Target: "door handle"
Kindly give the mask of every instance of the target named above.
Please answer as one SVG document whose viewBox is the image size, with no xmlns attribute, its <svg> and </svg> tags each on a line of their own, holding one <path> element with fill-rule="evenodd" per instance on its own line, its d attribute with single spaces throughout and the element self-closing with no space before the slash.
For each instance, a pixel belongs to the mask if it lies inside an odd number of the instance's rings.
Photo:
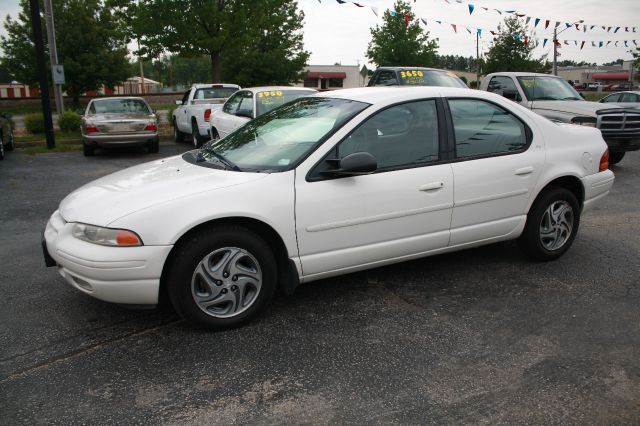
<svg viewBox="0 0 640 426">
<path fill-rule="evenodd" d="M 419 187 L 418 190 L 423 192 L 434 191 L 442 189 L 444 186 L 444 182 L 440 181 L 438 182 L 433 182 L 425 184 Z"/>
<path fill-rule="evenodd" d="M 526 167 L 520 168 L 515 171 L 515 175 L 522 176 L 530 174 L 534 171 L 534 168 L 530 166 L 528 166 Z"/>
</svg>

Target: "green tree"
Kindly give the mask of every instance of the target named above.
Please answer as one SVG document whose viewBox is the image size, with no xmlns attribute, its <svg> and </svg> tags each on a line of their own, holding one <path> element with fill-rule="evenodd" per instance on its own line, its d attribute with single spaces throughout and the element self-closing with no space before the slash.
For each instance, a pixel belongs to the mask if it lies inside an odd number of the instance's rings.
<svg viewBox="0 0 640 426">
<path fill-rule="evenodd" d="M 437 39 L 429 39 L 429 32 L 423 30 L 412 11 L 409 2 L 399 0 L 394 3 L 394 13 L 388 10 L 384 12 L 382 25 L 371 29 L 372 39 L 369 44 L 366 54 L 367 58 L 378 66 L 432 66 L 436 60 L 436 53 L 438 46 Z"/>
<path fill-rule="evenodd" d="M 486 54 L 482 69 L 483 73 L 488 74 L 494 72 L 507 71 L 550 72 L 550 66 L 544 57 L 540 59 L 535 59 L 532 57 L 533 51 L 537 45 L 534 34 L 527 34 L 527 26 L 516 17 L 506 17 L 503 24 L 499 25 L 498 30 L 498 34 L 494 37 L 492 46 Z"/>
<path fill-rule="evenodd" d="M 73 98 L 74 106 L 78 105 L 79 95 L 86 91 L 99 89 L 103 85 L 113 87 L 129 77 L 129 71 L 125 38 L 109 9 L 99 0 L 58 0 L 53 3 L 53 12 L 55 20 L 58 61 L 64 66 L 66 83 L 63 88 Z M 3 52 L 2 63 L 15 78 L 26 84 L 37 85 L 39 80 L 36 68 L 35 55 L 35 45 L 32 37 L 29 0 L 20 0 L 22 10 L 15 21 L 9 17 L 4 21 L 7 35 L 0 38 L 0 46 Z"/>
<path fill-rule="evenodd" d="M 123 15 L 134 16 L 131 22 L 132 34 L 140 40 L 140 53 L 152 59 L 164 52 L 171 52 L 183 57 L 199 57 L 206 55 L 210 61 L 211 82 L 220 82 L 222 77 L 244 84 L 279 82 L 283 83 L 298 79 L 309 54 L 302 49 L 302 28 L 304 16 L 298 9 L 297 1 L 277 0 L 213 0 L 205 1 L 183 0 L 142 0 L 137 4 L 128 4 L 127 0 L 111 0 L 119 5 Z"/>
</svg>

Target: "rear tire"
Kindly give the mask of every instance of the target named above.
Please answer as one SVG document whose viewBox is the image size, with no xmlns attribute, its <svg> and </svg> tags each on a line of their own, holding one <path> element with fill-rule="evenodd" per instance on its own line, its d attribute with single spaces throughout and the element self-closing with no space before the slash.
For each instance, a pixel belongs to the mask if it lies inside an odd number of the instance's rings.
<svg viewBox="0 0 640 426">
<path fill-rule="evenodd" d="M 151 153 L 158 153 L 159 151 L 159 141 L 157 140 L 153 140 L 155 141 L 150 142 L 148 146 L 148 152 Z"/>
<path fill-rule="evenodd" d="M 12 129 L 11 131 L 8 140 L 4 148 L 7 151 L 13 151 L 15 147 L 14 134 Z"/>
<path fill-rule="evenodd" d="M 203 144 L 205 139 L 200 136 L 198 126 L 196 120 L 192 121 L 192 140 L 195 148 L 200 148 Z"/>
<path fill-rule="evenodd" d="M 609 164 L 614 165 L 618 163 L 622 160 L 625 155 L 625 152 L 610 152 L 609 155 Z"/>
<path fill-rule="evenodd" d="M 550 261 L 559 258 L 570 248 L 578 231 L 580 218 L 580 207 L 578 201 L 573 193 L 565 188 L 559 187 L 550 187 L 542 192 L 535 201 L 528 214 L 524 231 L 517 241 L 520 249 L 532 258 L 541 261 Z"/>
<path fill-rule="evenodd" d="M 88 157 L 90 156 L 94 156 L 95 152 L 95 147 L 88 145 L 85 141 L 83 144 L 83 154 Z"/>
<path fill-rule="evenodd" d="M 178 129 L 177 124 L 175 119 L 174 117 L 173 121 L 174 141 L 177 143 L 183 143 L 184 141 L 184 133 L 183 133 Z"/>
<path fill-rule="evenodd" d="M 4 158 L 4 146 L 2 136 L 0 136 L 0 160 L 3 160 Z"/>
<path fill-rule="evenodd" d="M 177 246 L 173 255 L 166 278 L 169 299 L 179 315 L 194 324 L 212 330 L 222 330 L 240 326 L 252 320 L 265 310 L 275 291 L 277 279 L 276 259 L 270 247 L 260 236 L 245 228 L 237 226 L 224 225 L 201 229 Z"/>
</svg>

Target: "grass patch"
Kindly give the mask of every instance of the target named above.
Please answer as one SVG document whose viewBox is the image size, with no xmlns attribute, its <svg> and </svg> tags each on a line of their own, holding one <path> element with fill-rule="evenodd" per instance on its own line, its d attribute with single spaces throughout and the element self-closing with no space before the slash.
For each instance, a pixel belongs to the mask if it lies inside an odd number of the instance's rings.
<svg viewBox="0 0 640 426">
<path fill-rule="evenodd" d="M 28 147 L 40 145 L 46 145 L 46 138 L 44 134 L 32 134 L 27 133 L 23 134 L 14 134 L 15 142 L 17 147 Z M 80 144 L 82 140 L 80 132 L 66 132 L 56 131 L 55 134 L 56 145 L 58 142 L 70 144 L 76 143 Z"/>
<path fill-rule="evenodd" d="M 600 93 L 596 92 L 583 92 L 581 93 L 585 96 L 585 100 L 590 101 L 597 102 L 610 93 L 604 92 Z"/>
<path fill-rule="evenodd" d="M 44 145 L 33 146 L 26 148 L 26 154 L 33 155 L 47 153 L 52 153 L 67 152 L 78 151 L 82 150 L 82 144 L 74 144 L 56 143 L 55 148 L 49 149 Z"/>
</svg>

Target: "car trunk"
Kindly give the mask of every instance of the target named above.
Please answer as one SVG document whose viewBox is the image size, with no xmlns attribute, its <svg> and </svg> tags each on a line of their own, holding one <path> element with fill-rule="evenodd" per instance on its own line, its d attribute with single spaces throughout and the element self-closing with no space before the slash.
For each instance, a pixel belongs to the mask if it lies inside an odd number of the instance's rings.
<svg viewBox="0 0 640 426">
<path fill-rule="evenodd" d="M 119 114 L 103 114 L 91 117 L 90 119 L 101 133 L 110 134 L 119 134 L 138 133 L 143 131 L 152 118 L 153 117 L 147 115 Z"/>
</svg>

